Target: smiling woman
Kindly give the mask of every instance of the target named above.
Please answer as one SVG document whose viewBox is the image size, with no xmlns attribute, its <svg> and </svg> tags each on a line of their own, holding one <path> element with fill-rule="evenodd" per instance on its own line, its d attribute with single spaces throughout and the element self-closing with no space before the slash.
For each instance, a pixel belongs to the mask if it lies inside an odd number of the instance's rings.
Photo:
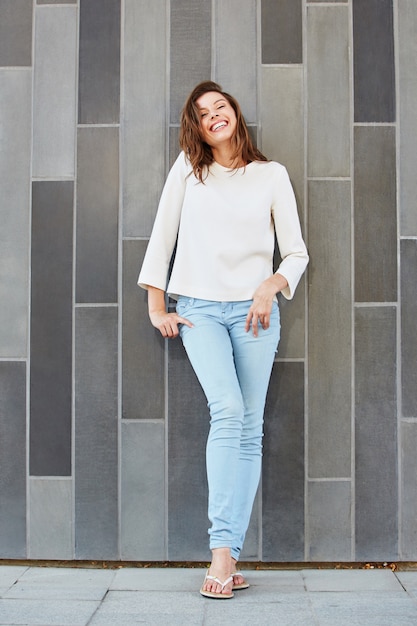
<svg viewBox="0 0 417 626">
<path fill-rule="evenodd" d="M 200 591 L 203 596 L 221 599 L 232 598 L 234 590 L 248 588 L 248 584 L 236 567 L 243 544 L 258 486 L 261 468 L 264 405 L 273 363 L 280 336 L 280 320 L 276 295 L 279 291 L 290 300 L 309 260 L 301 232 L 294 195 L 285 166 L 267 159 L 252 143 L 238 103 L 217 84 L 207 81 L 197 86 L 190 95 L 182 111 L 180 139 L 181 152 L 167 178 L 138 282 L 147 289 L 150 321 L 165 337 L 173 338 L 180 335 L 190 361 L 206 396 L 211 417 L 206 452 L 207 475 L 209 490 L 208 516 L 212 525 L 209 530 L 212 563 Z M 165 290 L 178 300 L 176 313 L 166 311 Z M 275 274 L 272 264 L 276 235 L 282 260 Z M 176 243 L 176 253 L 167 288 L 167 281 L 171 258 Z"/>
</svg>

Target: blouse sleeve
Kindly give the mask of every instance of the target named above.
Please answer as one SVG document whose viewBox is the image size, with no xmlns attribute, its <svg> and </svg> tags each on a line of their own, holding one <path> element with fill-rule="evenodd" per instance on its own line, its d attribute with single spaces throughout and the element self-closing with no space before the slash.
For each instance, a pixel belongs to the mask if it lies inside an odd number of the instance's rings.
<svg viewBox="0 0 417 626">
<path fill-rule="evenodd" d="M 305 270 L 309 260 L 307 249 L 303 239 L 297 209 L 295 196 L 286 168 L 283 166 L 281 171 L 278 175 L 274 190 L 274 195 L 272 211 L 278 245 L 282 261 L 279 266 L 277 272 L 284 276 L 288 282 L 288 286 L 282 291 L 283 296 L 289 300 L 293 298 L 297 286 L 301 277 Z"/>
<path fill-rule="evenodd" d="M 138 285 L 146 290 L 148 286 L 156 287 L 165 291 L 170 263 L 178 232 L 185 189 L 186 181 L 189 171 L 184 153 L 181 152 L 171 169 L 166 180 L 161 196 L 154 224 L 138 279 Z"/>
</svg>

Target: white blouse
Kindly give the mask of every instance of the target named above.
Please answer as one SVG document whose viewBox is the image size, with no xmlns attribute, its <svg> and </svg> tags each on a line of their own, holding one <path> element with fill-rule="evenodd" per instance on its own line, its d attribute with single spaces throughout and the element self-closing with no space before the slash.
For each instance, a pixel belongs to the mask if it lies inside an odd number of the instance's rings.
<svg viewBox="0 0 417 626">
<path fill-rule="evenodd" d="M 291 299 L 308 262 L 308 253 L 302 237 L 294 193 L 285 167 L 278 163 L 257 161 L 236 170 L 229 170 L 214 161 L 203 184 L 195 177 L 188 161 L 182 151 L 171 169 L 164 186 L 152 232 L 138 280 L 140 287 L 155 286 L 175 297 L 181 295 L 215 301 L 233 301 L 250 300 L 261 282 L 272 275 L 275 234 L 282 260 L 277 271 L 287 279 L 289 285 L 282 292 L 287 299 Z M 167 284 L 171 258 L 177 242 L 171 275 Z"/>
</svg>

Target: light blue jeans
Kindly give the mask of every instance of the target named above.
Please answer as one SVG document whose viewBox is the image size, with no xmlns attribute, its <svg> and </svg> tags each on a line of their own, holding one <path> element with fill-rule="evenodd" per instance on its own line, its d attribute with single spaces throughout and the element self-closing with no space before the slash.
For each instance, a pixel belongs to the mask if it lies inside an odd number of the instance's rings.
<svg viewBox="0 0 417 626">
<path fill-rule="evenodd" d="M 210 534 L 210 548 L 230 547 L 232 557 L 238 560 L 248 526 L 261 472 L 263 421 L 265 403 L 272 367 L 280 336 L 280 322 L 278 304 L 274 301 L 269 330 L 265 330 L 259 325 L 258 337 L 254 337 L 251 330 L 245 333 L 245 320 L 252 301 L 226 302 L 216 302 L 180 296 L 177 305 L 178 314 L 190 320 L 193 325 L 192 329 L 181 324 L 180 334 L 190 361 L 206 396 L 210 413 L 210 427 L 206 451 L 207 476 L 209 491 L 208 516 L 211 523 Z"/>
</svg>

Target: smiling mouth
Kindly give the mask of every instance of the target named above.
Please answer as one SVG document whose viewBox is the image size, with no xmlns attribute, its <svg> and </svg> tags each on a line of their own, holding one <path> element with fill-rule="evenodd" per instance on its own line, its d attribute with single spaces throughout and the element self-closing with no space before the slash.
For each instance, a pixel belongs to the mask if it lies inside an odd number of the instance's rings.
<svg viewBox="0 0 417 626">
<path fill-rule="evenodd" d="M 210 130 L 213 132 L 215 132 L 221 129 L 222 128 L 227 126 L 227 122 L 223 121 L 221 122 L 219 122 L 213 125 Z"/>
</svg>

